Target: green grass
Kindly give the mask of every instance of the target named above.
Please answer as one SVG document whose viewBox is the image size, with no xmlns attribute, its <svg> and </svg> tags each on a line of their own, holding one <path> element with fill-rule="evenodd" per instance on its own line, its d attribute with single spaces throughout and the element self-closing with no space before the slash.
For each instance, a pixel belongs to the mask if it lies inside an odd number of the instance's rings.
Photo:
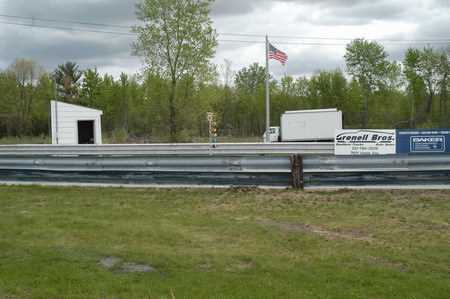
<svg viewBox="0 0 450 299">
<path fill-rule="evenodd" d="M 17 137 L 11 136 L 9 137 L 1 137 L 0 140 L 0 145 L 4 145 L 23 144 L 51 144 L 51 138 L 47 136 L 35 136 Z"/>
<path fill-rule="evenodd" d="M 169 142 L 169 138 L 160 138 L 156 137 L 148 138 L 141 138 L 137 137 L 135 138 L 124 135 L 122 136 L 115 136 L 111 134 L 103 134 L 103 144 L 131 144 L 154 143 L 165 143 Z M 9 137 L 0 137 L 0 145 L 28 144 L 51 144 L 51 137 L 47 136 L 33 136 L 17 137 L 11 136 Z M 218 143 L 257 143 L 262 142 L 262 137 L 218 137 L 217 140 Z M 209 138 L 203 137 L 205 138 L 198 137 L 196 138 L 191 138 L 187 140 L 182 140 L 179 142 L 207 143 L 210 141 Z"/>
<path fill-rule="evenodd" d="M 388 192 L 348 191 L 303 193 L 291 191 L 217 190 L 89 189 L 36 187 L 0 187 L 0 298 L 343 298 L 450 298 L 450 193 L 442 191 L 404 191 Z M 158 273 L 123 273 L 117 267 L 109 271 L 98 264 L 99 260 L 110 255 L 124 261 L 148 264 L 156 268 Z"/>
</svg>

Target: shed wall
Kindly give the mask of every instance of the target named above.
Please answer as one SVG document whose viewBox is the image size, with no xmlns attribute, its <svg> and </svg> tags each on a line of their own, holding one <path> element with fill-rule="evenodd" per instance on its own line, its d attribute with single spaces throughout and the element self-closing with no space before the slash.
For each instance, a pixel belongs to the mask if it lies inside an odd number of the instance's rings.
<svg viewBox="0 0 450 299">
<path fill-rule="evenodd" d="M 87 121 L 91 120 L 94 121 L 94 128 L 95 144 L 102 144 L 101 123 L 101 118 L 102 112 L 98 110 L 83 107 L 60 102 L 51 101 L 51 106 L 52 139 L 52 144 L 62 144 L 73 145 L 78 144 L 78 121 Z"/>
</svg>

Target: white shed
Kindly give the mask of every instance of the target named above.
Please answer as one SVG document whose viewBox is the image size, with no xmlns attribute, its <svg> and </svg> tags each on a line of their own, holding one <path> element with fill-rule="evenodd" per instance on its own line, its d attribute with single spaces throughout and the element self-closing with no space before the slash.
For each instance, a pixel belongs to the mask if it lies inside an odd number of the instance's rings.
<svg viewBox="0 0 450 299">
<path fill-rule="evenodd" d="M 62 102 L 51 101 L 51 117 L 52 139 L 52 144 L 74 145 L 79 144 L 102 144 L 101 117 L 103 113 L 102 111 Z"/>
</svg>

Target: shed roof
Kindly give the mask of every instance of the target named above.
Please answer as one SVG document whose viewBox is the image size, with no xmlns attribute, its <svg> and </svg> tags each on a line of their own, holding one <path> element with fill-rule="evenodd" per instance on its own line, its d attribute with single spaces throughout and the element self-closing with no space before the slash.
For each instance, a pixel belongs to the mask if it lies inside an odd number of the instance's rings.
<svg viewBox="0 0 450 299">
<path fill-rule="evenodd" d="M 95 109 L 82 106 L 73 104 L 66 103 L 64 102 L 58 101 L 58 106 L 64 107 L 69 108 L 76 111 L 88 111 L 102 115 L 103 113 L 103 111 Z M 56 101 L 51 101 L 52 106 L 56 104 Z"/>
</svg>

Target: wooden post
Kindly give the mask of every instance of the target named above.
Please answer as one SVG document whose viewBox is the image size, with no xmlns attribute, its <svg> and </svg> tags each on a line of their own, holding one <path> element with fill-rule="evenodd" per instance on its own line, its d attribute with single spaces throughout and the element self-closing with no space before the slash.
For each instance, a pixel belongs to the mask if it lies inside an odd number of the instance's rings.
<svg viewBox="0 0 450 299">
<path fill-rule="evenodd" d="M 298 155 L 299 162 L 299 166 L 300 184 L 300 188 L 303 192 L 304 188 L 304 163 L 303 156 Z"/>
<path fill-rule="evenodd" d="M 304 180 L 303 161 L 303 157 L 297 154 L 290 157 L 291 163 L 292 184 L 292 187 L 297 190 L 304 190 Z"/>
</svg>

